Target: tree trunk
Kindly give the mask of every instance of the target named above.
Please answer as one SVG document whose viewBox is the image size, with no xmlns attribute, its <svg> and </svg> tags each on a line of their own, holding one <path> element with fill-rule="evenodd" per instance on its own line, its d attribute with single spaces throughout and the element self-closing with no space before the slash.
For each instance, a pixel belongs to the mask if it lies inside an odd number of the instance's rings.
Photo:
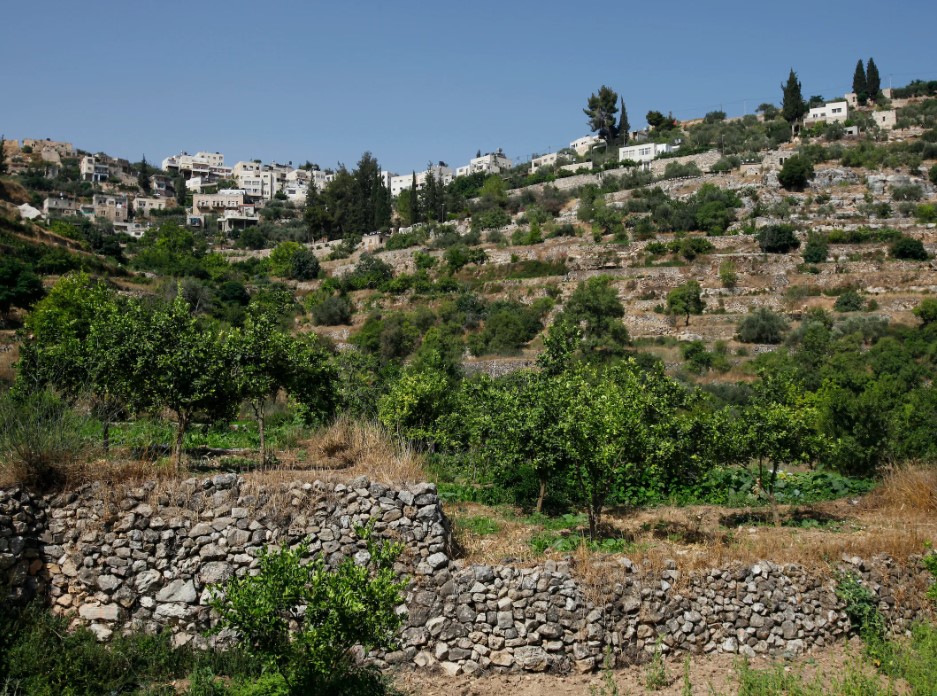
<svg viewBox="0 0 937 696">
<path fill-rule="evenodd" d="M 540 483 L 539 494 L 537 502 L 536 510 L 537 514 L 542 513 L 543 503 L 545 498 L 546 492 L 546 479 L 545 475 L 540 475 Z"/>
<path fill-rule="evenodd" d="M 184 436 L 187 429 L 188 419 L 188 414 L 179 413 L 177 417 L 177 428 L 176 439 L 174 445 L 172 461 L 174 469 L 177 474 L 181 468 Z"/>
<path fill-rule="evenodd" d="M 266 445 L 265 438 L 265 410 L 263 401 L 259 401 L 255 407 L 255 411 L 257 415 L 259 434 L 260 464 L 261 468 L 265 468 L 267 463 Z"/>
</svg>

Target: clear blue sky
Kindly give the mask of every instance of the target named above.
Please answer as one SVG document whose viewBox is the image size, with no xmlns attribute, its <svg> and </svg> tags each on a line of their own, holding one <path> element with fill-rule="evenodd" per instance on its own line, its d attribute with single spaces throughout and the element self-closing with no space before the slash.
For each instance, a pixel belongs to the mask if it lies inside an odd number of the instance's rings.
<svg viewBox="0 0 937 696">
<path fill-rule="evenodd" d="M 606 83 L 624 96 L 633 128 L 642 127 L 649 108 L 687 119 L 722 107 L 731 117 L 767 101 L 777 103 L 790 66 L 798 72 L 805 94 L 833 97 L 849 91 L 856 59 L 874 57 L 885 84 L 937 78 L 937 51 L 934 43 L 937 3 L 931 0 L 892 2 L 822 0 L 761 3 L 752 1 L 575 3 L 544 0 L 478 0 L 458 2 L 290 1 L 251 2 L 203 0 L 148 3 L 124 0 L 35 0 L 5 7 L 0 55 L 0 131 L 8 138 L 34 137 L 67 140 L 83 149 L 154 162 L 180 151 L 222 151 L 229 165 L 241 159 L 354 166 L 363 151 L 371 150 L 385 168 L 401 172 L 422 169 L 429 160 L 444 160 L 454 167 L 466 163 L 476 150 L 503 148 L 510 157 L 521 158 L 555 149 L 588 132 L 582 108 L 590 93 Z"/>
</svg>

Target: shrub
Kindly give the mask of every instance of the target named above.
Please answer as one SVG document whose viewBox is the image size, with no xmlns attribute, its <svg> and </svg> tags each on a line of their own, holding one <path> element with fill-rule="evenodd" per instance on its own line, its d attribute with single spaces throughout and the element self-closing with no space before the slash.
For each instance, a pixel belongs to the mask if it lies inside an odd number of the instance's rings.
<svg viewBox="0 0 937 696">
<path fill-rule="evenodd" d="M 838 297 L 834 305 L 834 310 L 838 312 L 849 312 L 862 311 L 864 304 L 863 300 L 860 294 L 854 290 L 848 290 Z"/>
<path fill-rule="evenodd" d="M 801 191 L 806 187 L 809 181 L 814 175 L 814 168 L 812 162 L 806 157 L 802 155 L 795 155 L 786 160 L 781 170 L 778 175 L 778 179 L 781 186 L 788 190 Z"/>
<path fill-rule="evenodd" d="M 803 259 L 805 263 L 811 264 L 822 263 L 826 261 L 829 253 L 828 244 L 826 237 L 819 233 L 811 233 L 808 237 L 807 242 L 803 251 Z"/>
<path fill-rule="evenodd" d="M 321 554 L 306 562 L 309 551 L 308 541 L 294 548 L 260 553 L 257 575 L 231 578 L 221 587 L 215 586 L 210 604 L 220 616 L 216 631 L 232 629 L 244 650 L 264 663 L 268 670 L 278 672 L 294 692 L 313 693 L 327 692 L 356 670 L 352 649 L 360 644 L 365 652 L 379 648 L 391 648 L 402 617 L 394 610 L 401 603 L 400 591 L 405 585 L 394 578 L 393 563 L 403 548 L 398 544 L 379 544 L 370 539 L 370 530 L 359 529 L 359 534 L 367 541 L 369 560 L 360 565 L 347 556 L 334 571 L 328 567 Z"/>
<path fill-rule="evenodd" d="M 892 187 L 892 198 L 896 201 L 919 201 L 923 196 L 923 191 L 920 185 L 914 184 L 910 184 L 906 185 Z"/>
<path fill-rule="evenodd" d="M 347 296 L 331 296 L 310 307 L 313 321 L 316 325 L 325 325 L 330 326 L 350 323 L 353 312 L 353 304 Z"/>
<path fill-rule="evenodd" d="M 735 262 L 729 258 L 720 263 L 719 272 L 720 281 L 725 288 L 731 289 L 736 287 L 738 279 Z"/>
<path fill-rule="evenodd" d="M 65 482 L 73 472 L 85 448 L 85 444 L 81 431 L 83 420 L 63 402 L 48 392 L 38 392 L 19 398 L 9 393 L 0 400 L 0 471 L 5 479 L 39 489 L 52 488 Z"/>
<path fill-rule="evenodd" d="M 755 310 L 741 320 L 738 327 L 738 337 L 740 341 L 747 343 L 780 344 L 789 325 L 787 321 L 782 315 L 763 307 Z"/>
<path fill-rule="evenodd" d="M 928 255 L 923 245 L 920 240 L 908 237 L 901 237 L 893 242 L 890 248 L 890 254 L 894 259 L 911 260 L 928 260 Z"/>
<path fill-rule="evenodd" d="M 918 206 L 915 211 L 915 215 L 919 222 L 926 224 L 930 223 L 937 222 L 937 205 L 931 204 L 923 204 Z"/>
<path fill-rule="evenodd" d="M 929 169 L 928 177 L 931 183 L 937 186 L 937 164 L 935 164 Z"/>
<path fill-rule="evenodd" d="M 762 251 L 768 253 L 786 253 L 799 247 L 800 243 L 795 234 L 795 229 L 792 225 L 786 224 L 764 226 L 760 229 L 756 236 L 756 238 Z"/>
<path fill-rule="evenodd" d="M 290 279 L 298 280 L 302 281 L 315 279 L 318 275 L 320 270 L 320 265 L 318 259 L 313 252 L 304 247 L 295 252 L 290 260 L 287 274 Z"/>
</svg>

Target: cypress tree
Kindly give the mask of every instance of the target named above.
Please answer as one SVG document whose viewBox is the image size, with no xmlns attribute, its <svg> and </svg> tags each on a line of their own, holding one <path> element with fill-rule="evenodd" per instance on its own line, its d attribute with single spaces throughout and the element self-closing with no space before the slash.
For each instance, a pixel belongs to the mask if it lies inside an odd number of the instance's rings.
<svg viewBox="0 0 937 696">
<path fill-rule="evenodd" d="M 880 77 L 878 69 L 873 59 L 869 58 L 866 70 L 867 91 L 870 99 L 875 101 L 880 93 L 881 87 Z"/>
<path fill-rule="evenodd" d="M 621 138 L 622 145 L 626 145 L 629 140 L 630 126 L 624 101 L 622 96 L 620 103 L 620 112 L 618 128 L 618 133 Z"/>
<path fill-rule="evenodd" d="M 138 173 L 138 185 L 142 192 L 148 194 L 151 189 L 149 165 L 144 155 L 140 164 L 140 169 Z"/>
<path fill-rule="evenodd" d="M 5 154 L 5 138 L 0 135 L 0 174 L 5 174 L 7 171 L 6 159 Z"/>
<path fill-rule="evenodd" d="M 187 191 L 184 177 L 180 176 L 174 181 L 175 196 L 176 202 L 178 206 L 183 207 L 185 204 Z"/>
<path fill-rule="evenodd" d="M 411 225 L 419 222 L 419 199 L 417 187 L 415 171 L 413 171 L 412 176 L 410 199 L 410 219 Z"/>
<path fill-rule="evenodd" d="M 856 66 L 854 75 L 852 88 L 857 97 L 858 104 L 865 105 L 868 99 L 868 87 L 866 73 L 861 59 L 859 59 Z"/>
<path fill-rule="evenodd" d="M 791 124 L 803 117 L 807 110 L 805 102 L 802 95 L 801 84 L 797 77 L 796 73 L 791 68 L 787 83 L 781 86 L 783 91 L 782 112 L 782 117 Z"/>
<path fill-rule="evenodd" d="M 428 166 L 422 194 L 422 207 L 425 218 L 429 221 L 437 220 L 439 211 L 437 187 L 432 165 Z"/>
</svg>

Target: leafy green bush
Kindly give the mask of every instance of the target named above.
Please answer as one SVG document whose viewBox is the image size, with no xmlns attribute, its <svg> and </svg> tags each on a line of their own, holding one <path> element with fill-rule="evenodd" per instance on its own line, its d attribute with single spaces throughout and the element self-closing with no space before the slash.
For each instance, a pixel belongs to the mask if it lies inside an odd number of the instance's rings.
<svg viewBox="0 0 937 696">
<path fill-rule="evenodd" d="M 928 255 L 921 241 L 910 237 L 901 237 L 893 242 L 889 248 L 889 252 L 892 258 L 903 260 L 928 260 Z"/>
<path fill-rule="evenodd" d="M 823 235 L 819 233 L 810 233 L 807 242 L 803 251 L 803 259 L 805 263 L 811 264 L 822 263 L 827 260 L 829 253 L 827 238 Z"/>
<path fill-rule="evenodd" d="M 220 617 L 216 630 L 232 629 L 242 648 L 284 679 L 291 693 L 328 692 L 358 669 L 351 651 L 358 644 L 366 650 L 392 647 L 402 618 L 395 610 L 401 601 L 400 591 L 406 586 L 395 578 L 393 563 L 402 550 L 401 544 L 378 543 L 370 539 L 370 530 L 358 529 L 367 544 L 368 560 L 362 565 L 347 557 L 334 570 L 329 568 L 320 554 L 308 561 L 309 547 L 306 541 L 294 548 L 271 552 L 266 550 L 260 555 L 257 575 L 232 578 L 214 590 L 210 604 Z"/>
<path fill-rule="evenodd" d="M 883 243 L 893 241 L 902 237 L 901 232 L 892 228 L 866 228 L 851 230 L 833 230 L 828 233 L 827 237 L 828 243 L 841 244 Z"/>
<path fill-rule="evenodd" d="M 840 295 L 837 299 L 834 305 L 834 310 L 838 312 L 850 312 L 861 311 L 864 306 L 864 302 L 860 294 L 854 290 L 850 289 Z"/>
<path fill-rule="evenodd" d="M 807 158 L 801 155 L 794 155 L 786 160 L 783 165 L 781 170 L 778 174 L 778 179 L 782 187 L 789 190 L 802 191 L 807 185 L 814 175 L 814 168 L 812 162 Z"/>
<path fill-rule="evenodd" d="M 330 296 L 317 303 L 312 305 L 310 309 L 313 321 L 317 325 L 326 325 L 331 326 L 345 324 L 349 324 L 354 310 L 351 300 L 347 296 L 342 295 L 338 296 Z"/>
<path fill-rule="evenodd" d="M 919 222 L 926 224 L 937 222 L 937 207 L 933 204 L 924 204 L 917 206 L 915 212 L 915 216 Z"/>
<path fill-rule="evenodd" d="M 749 314 L 740 321 L 738 327 L 738 340 L 747 343 L 756 343 L 777 344 L 781 342 L 789 326 L 787 320 L 781 315 L 767 308 L 760 307 Z"/>
<path fill-rule="evenodd" d="M 776 225 L 769 225 L 761 228 L 756 235 L 756 238 L 762 251 L 766 253 L 787 253 L 799 247 L 800 243 L 795 234 L 795 228 L 789 224 L 778 224 Z"/>
</svg>

